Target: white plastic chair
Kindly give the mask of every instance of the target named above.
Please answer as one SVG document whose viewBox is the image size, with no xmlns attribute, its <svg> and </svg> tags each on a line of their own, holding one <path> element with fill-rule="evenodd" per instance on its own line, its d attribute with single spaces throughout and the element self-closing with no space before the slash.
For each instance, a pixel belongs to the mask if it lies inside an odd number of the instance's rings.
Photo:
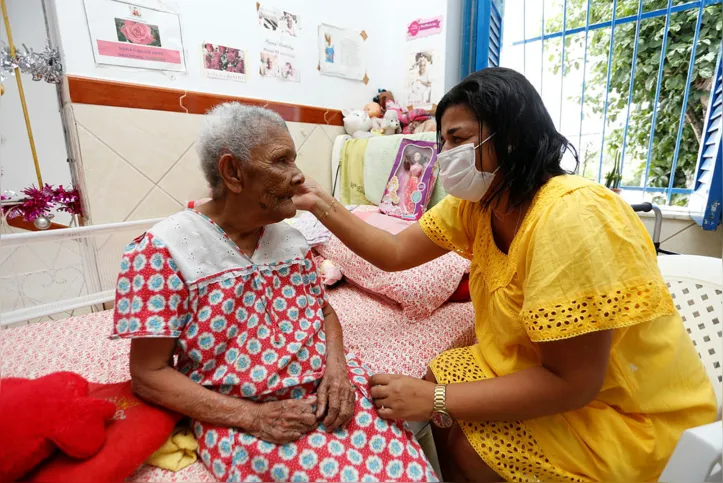
<svg viewBox="0 0 723 483">
<path fill-rule="evenodd" d="M 723 357 L 723 267 L 721 259 L 684 255 L 658 257 L 660 269 L 668 285 L 676 306 L 682 317 L 687 331 L 691 337 L 701 359 L 713 384 L 718 402 L 718 417 L 716 422 L 688 430 L 684 432 L 661 476 L 661 481 L 672 483 L 692 483 L 722 481 L 721 468 L 723 464 L 723 423 L 721 419 L 723 368 L 721 364 Z"/>
</svg>

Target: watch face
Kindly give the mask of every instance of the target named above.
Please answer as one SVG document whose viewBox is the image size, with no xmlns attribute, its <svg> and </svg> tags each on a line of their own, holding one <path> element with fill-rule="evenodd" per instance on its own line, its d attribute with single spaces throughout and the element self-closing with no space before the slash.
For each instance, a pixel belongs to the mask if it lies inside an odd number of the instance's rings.
<svg viewBox="0 0 723 483">
<path fill-rule="evenodd" d="M 447 413 L 443 412 L 434 412 L 431 419 L 434 424 L 440 428 L 449 428 L 452 426 L 453 422 L 452 418 Z"/>
</svg>

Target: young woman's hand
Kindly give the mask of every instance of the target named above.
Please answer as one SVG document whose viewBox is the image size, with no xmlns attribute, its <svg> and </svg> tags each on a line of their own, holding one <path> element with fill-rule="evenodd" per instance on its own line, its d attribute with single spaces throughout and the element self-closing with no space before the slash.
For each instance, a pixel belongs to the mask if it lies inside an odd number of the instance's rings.
<svg viewBox="0 0 723 483">
<path fill-rule="evenodd" d="M 312 179 L 307 177 L 303 185 L 298 188 L 296 194 L 292 199 L 297 209 L 312 212 L 317 205 L 324 197 L 328 195 L 322 187 L 317 182 Z"/>
<path fill-rule="evenodd" d="M 403 375 L 378 374 L 371 377 L 371 394 L 374 400 L 379 416 L 385 419 L 413 421 L 425 421 L 430 419 L 434 404 L 434 395 L 435 383 Z"/>
<path fill-rule="evenodd" d="M 313 408 L 317 398 L 312 398 L 304 400 L 294 399 L 279 401 L 272 401 L 260 404 L 255 415 L 253 426 L 247 430 L 252 435 L 264 441 L 277 444 L 284 444 L 298 440 L 305 434 L 315 430 L 318 424 Z"/>
</svg>

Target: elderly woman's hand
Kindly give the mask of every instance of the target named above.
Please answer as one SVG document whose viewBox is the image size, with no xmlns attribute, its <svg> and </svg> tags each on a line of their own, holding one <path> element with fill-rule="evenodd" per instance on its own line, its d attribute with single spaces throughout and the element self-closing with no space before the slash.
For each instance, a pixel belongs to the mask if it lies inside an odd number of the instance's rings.
<svg viewBox="0 0 723 483">
<path fill-rule="evenodd" d="M 329 360 L 323 377 L 317 392 L 318 404 L 316 414 L 318 420 L 323 419 L 323 424 L 327 432 L 331 432 L 347 424 L 353 416 L 355 401 L 355 388 L 349 380 L 345 359 L 342 355 L 337 361 Z"/>
<path fill-rule="evenodd" d="M 315 398 L 304 400 L 292 399 L 280 401 L 272 401 L 260 404 L 254 418 L 254 425 L 247 431 L 252 435 L 264 441 L 277 444 L 284 444 L 298 440 L 305 434 L 315 430 L 318 426 L 317 419 L 313 411 L 313 406 L 316 402 Z"/>
</svg>

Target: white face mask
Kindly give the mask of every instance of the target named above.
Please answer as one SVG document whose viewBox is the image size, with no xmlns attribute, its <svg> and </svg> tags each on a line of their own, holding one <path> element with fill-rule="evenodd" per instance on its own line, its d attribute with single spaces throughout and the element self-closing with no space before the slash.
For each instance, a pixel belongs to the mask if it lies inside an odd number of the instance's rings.
<svg viewBox="0 0 723 483">
<path fill-rule="evenodd" d="M 493 133 L 477 145 L 468 143 L 438 154 L 440 170 L 439 176 L 445 190 L 448 194 L 461 199 L 474 202 L 480 201 L 489 188 L 494 178 L 496 171 L 492 173 L 477 171 L 475 150 L 492 138 L 497 133 Z"/>
</svg>

